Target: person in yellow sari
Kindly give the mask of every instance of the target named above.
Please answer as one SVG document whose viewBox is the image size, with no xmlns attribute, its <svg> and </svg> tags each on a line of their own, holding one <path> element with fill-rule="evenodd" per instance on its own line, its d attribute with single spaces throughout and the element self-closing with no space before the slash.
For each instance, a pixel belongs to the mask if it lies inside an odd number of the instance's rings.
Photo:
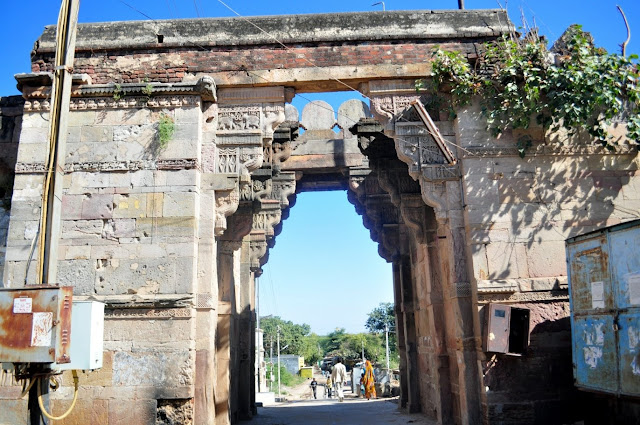
<svg viewBox="0 0 640 425">
<path fill-rule="evenodd" d="M 368 359 L 365 364 L 365 372 L 363 382 L 365 390 L 365 396 L 368 400 L 372 398 L 376 398 L 375 382 L 375 378 L 373 370 L 373 366 Z"/>
</svg>

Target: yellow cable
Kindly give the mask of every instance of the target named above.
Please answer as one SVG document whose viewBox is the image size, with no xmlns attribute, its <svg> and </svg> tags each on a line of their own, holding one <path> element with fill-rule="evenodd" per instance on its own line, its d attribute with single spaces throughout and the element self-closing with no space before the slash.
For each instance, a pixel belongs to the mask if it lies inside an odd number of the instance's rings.
<svg viewBox="0 0 640 425">
<path fill-rule="evenodd" d="M 28 386 L 27 385 L 25 390 L 26 379 L 25 382 L 23 384 L 22 389 L 23 387 L 22 392 L 20 396 L 20 398 L 22 398 L 28 394 L 33 385 L 36 380 L 37 379 L 34 378 L 30 379 Z"/>
<path fill-rule="evenodd" d="M 79 380 L 78 375 L 76 370 L 72 370 L 72 373 L 74 381 L 74 394 L 72 402 L 70 406 L 67 411 L 63 414 L 59 416 L 55 417 L 48 413 L 45 408 L 42 399 L 42 391 L 40 383 L 37 387 L 38 391 L 38 403 L 41 411 L 44 416 L 52 421 L 57 420 L 61 420 L 67 417 L 71 412 L 75 406 L 77 400 L 78 392 Z"/>
</svg>

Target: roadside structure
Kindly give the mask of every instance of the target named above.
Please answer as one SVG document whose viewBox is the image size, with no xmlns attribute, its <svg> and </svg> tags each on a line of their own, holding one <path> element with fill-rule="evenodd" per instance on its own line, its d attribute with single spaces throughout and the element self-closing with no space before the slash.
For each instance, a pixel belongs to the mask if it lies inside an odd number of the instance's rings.
<svg viewBox="0 0 640 425">
<path fill-rule="evenodd" d="M 267 35 L 240 18 L 86 24 L 79 26 L 69 126 L 58 281 L 74 286 L 74 296 L 106 302 L 104 368 L 84 378 L 77 407 L 64 423 L 139 424 L 163 423 L 226 424 L 255 414 L 255 281 L 299 191 L 344 189 L 379 247 L 380 256 L 392 263 L 402 387 L 401 406 L 422 413 L 442 424 L 561 423 L 580 418 L 571 376 L 570 332 L 564 244 L 565 238 L 636 217 L 640 200 L 637 148 L 622 144 L 613 151 L 540 128 L 529 130 L 534 146 L 523 160 L 514 145 L 519 134 L 505 133 L 498 141 L 488 135 L 478 106 L 462 109 L 455 120 L 437 110 L 428 110 L 441 137 L 425 124 L 411 102 L 428 100 L 429 92 L 416 92 L 415 80 L 428 74 L 431 54 L 436 46 L 475 55 L 480 43 L 499 37 L 513 29 L 504 10 L 354 13 L 251 18 Z M 37 224 L 43 174 L 55 29 L 48 27 L 33 48 L 32 73 L 16 76 L 24 99 L 1 99 L 2 142 L 18 153 L 7 158 L 6 175 L 15 169 L 4 257 L 4 285 L 12 288 L 32 281 L 29 250 Z M 483 331 L 485 319 L 496 303 L 528 310 L 529 326 L 517 357 L 483 350 L 492 333 Z M 370 99 L 369 104 L 349 100 L 335 113 L 328 104 L 314 103 L 300 113 L 288 104 L 296 93 L 346 90 L 357 89 Z M 16 387 L 1 387 L 1 420 L 24 424 L 26 402 L 17 398 Z M 64 388 L 51 396 L 54 410 L 67 406 L 69 393 Z"/>
</svg>

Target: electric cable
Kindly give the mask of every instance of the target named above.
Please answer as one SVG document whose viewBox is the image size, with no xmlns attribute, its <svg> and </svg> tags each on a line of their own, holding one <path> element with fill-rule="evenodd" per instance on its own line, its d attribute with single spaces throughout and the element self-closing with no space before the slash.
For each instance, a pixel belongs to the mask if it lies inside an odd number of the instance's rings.
<svg viewBox="0 0 640 425">
<path fill-rule="evenodd" d="M 42 386 L 40 382 L 37 387 L 38 395 L 38 404 L 43 415 L 47 418 L 51 420 L 61 420 L 67 417 L 71 412 L 75 406 L 78 396 L 79 378 L 76 370 L 72 370 L 72 372 L 74 383 L 74 395 L 71 404 L 65 413 L 59 416 L 54 416 L 46 411 L 42 398 Z M 39 381 L 44 378 L 38 378 Z"/>
</svg>

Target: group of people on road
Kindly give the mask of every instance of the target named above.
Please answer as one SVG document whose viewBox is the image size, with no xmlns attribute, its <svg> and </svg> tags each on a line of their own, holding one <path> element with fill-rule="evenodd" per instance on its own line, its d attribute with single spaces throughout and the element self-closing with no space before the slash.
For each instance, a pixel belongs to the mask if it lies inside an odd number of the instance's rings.
<svg viewBox="0 0 640 425">
<path fill-rule="evenodd" d="M 339 401 L 344 402 L 344 396 L 343 387 L 347 381 L 347 377 L 346 368 L 342 362 L 342 359 L 338 358 L 333 368 L 331 373 L 326 380 L 325 387 L 328 398 L 331 398 L 333 388 L 334 388 Z M 361 391 L 366 399 L 376 398 L 375 381 L 375 377 L 372 364 L 368 359 L 365 363 L 365 371 L 362 373 L 360 381 Z M 314 399 L 317 399 L 317 381 L 313 378 L 310 385 L 312 389 Z"/>
</svg>

